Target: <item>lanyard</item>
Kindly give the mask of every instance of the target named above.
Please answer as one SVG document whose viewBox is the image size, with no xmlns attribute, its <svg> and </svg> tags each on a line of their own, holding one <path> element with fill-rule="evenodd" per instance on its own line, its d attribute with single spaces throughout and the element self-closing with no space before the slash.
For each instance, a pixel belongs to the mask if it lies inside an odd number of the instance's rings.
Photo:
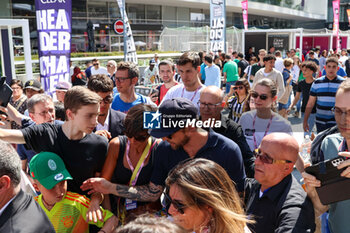
<svg viewBox="0 0 350 233">
<path fill-rule="evenodd" d="M 253 135 L 254 145 L 254 149 L 257 149 L 258 148 L 256 139 L 255 134 L 255 127 L 256 115 L 258 114 L 255 114 L 253 121 L 253 128 L 254 130 Z M 266 129 L 264 134 L 264 138 L 265 137 L 270 127 L 273 117 L 272 113 Z"/>
<path fill-rule="evenodd" d="M 202 85 L 201 85 L 195 90 L 194 94 L 190 100 L 193 101 L 193 100 L 197 93 L 200 88 L 201 90 Z M 184 93 L 185 87 L 183 87 L 181 97 L 183 97 Z"/>
<path fill-rule="evenodd" d="M 141 171 L 144 166 L 145 162 L 147 158 L 151 152 L 156 142 L 155 140 L 152 146 L 151 145 L 152 141 L 152 137 L 149 137 L 148 140 L 147 145 L 142 154 L 135 168 L 133 166 L 131 162 L 129 156 L 130 143 L 129 139 L 127 143 L 126 154 L 126 158 L 131 170 L 133 173 L 130 179 L 129 185 L 134 187 L 138 179 L 139 175 Z"/>
<path fill-rule="evenodd" d="M 339 146 L 338 151 L 341 152 L 348 152 L 347 144 L 345 139 L 345 137 Z"/>
</svg>

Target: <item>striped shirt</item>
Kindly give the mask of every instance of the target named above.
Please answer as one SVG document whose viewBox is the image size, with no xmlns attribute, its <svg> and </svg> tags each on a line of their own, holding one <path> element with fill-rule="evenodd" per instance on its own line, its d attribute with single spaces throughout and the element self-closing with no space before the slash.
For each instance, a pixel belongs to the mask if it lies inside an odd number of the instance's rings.
<svg viewBox="0 0 350 233">
<path fill-rule="evenodd" d="M 330 81 L 326 76 L 322 76 L 314 81 L 311 87 L 310 92 L 310 96 L 316 97 L 316 122 L 320 124 L 336 124 L 333 112 L 331 111 L 335 104 L 335 96 L 339 86 L 345 79 L 339 76 Z"/>
<path fill-rule="evenodd" d="M 233 96 L 229 98 L 227 102 L 228 102 L 228 107 L 230 110 L 229 114 L 229 118 L 232 118 L 237 124 L 239 120 L 244 111 L 244 107 L 247 97 L 240 103 L 237 97 L 235 96 Z"/>
<path fill-rule="evenodd" d="M 51 210 L 46 209 L 43 203 L 42 198 L 42 194 L 34 198 L 45 212 L 53 225 L 56 232 L 63 233 L 70 232 L 89 233 L 89 226 L 86 222 L 86 213 L 90 204 L 90 199 L 82 195 L 75 193 L 67 192 L 63 199 L 55 204 Z M 101 228 L 108 219 L 114 215 L 109 211 L 101 208 L 103 215 L 104 221 L 102 222 L 98 220 L 97 223 L 91 222 L 89 223 L 96 225 Z"/>
</svg>

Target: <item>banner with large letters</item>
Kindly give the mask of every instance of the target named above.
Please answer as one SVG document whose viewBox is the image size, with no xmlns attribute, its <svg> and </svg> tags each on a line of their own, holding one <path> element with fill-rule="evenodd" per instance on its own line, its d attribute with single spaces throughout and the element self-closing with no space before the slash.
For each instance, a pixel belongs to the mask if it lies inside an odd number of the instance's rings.
<svg viewBox="0 0 350 233">
<path fill-rule="evenodd" d="M 225 0 L 210 0 L 210 51 L 214 53 L 217 53 L 219 49 L 220 50 L 224 52 L 226 52 L 226 7 Z"/>
<path fill-rule="evenodd" d="M 36 14 L 38 38 L 38 49 L 40 69 L 40 76 L 43 87 L 47 93 L 52 95 L 55 90 L 55 87 L 59 81 L 70 81 L 70 63 L 69 65 L 71 48 L 71 15 L 72 7 L 71 0 L 35 0 Z"/>
<path fill-rule="evenodd" d="M 124 30 L 125 28 L 124 35 L 124 46 L 125 46 L 124 50 L 125 56 L 124 54 L 125 60 L 125 61 L 129 61 L 134 63 L 137 64 L 138 62 L 137 58 L 136 49 L 133 36 L 132 33 L 131 28 L 126 12 L 123 2 L 123 0 L 117 0 L 120 11 L 120 13 L 123 18 L 124 15 Z"/>
<path fill-rule="evenodd" d="M 242 7 L 242 11 L 243 19 L 244 29 L 247 30 L 248 30 L 248 0 L 243 0 L 241 3 Z"/>
<path fill-rule="evenodd" d="M 337 36 L 336 37 L 336 52 L 338 53 L 340 50 L 340 46 L 339 29 L 339 16 L 340 4 L 340 0 L 335 0 L 332 2 L 333 6 L 333 18 L 334 16 L 333 25 L 333 35 Z"/>
</svg>

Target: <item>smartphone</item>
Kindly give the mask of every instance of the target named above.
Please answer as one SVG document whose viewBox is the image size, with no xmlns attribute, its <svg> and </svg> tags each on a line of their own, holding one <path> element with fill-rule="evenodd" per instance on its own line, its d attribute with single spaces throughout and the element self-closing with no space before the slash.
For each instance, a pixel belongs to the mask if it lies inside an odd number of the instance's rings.
<svg viewBox="0 0 350 233">
<path fill-rule="evenodd" d="M 11 88 L 6 82 L 6 77 L 1 77 L 0 84 L 0 106 L 7 107 L 8 103 L 9 102 L 12 95 L 13 90 Z"/>
<path fill-rule="evenodd" d="M 157 89 L 152 89 L 151 91 L 151 95 L 153 95 L 153 97 L 158 97 L 159 93 L 159 90 Z"/>
</svg>

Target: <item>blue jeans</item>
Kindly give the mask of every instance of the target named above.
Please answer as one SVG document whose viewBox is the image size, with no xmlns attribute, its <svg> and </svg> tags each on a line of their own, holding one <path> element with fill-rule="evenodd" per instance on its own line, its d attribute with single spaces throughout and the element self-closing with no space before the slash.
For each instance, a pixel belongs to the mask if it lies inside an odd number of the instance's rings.
<svg viewBox="0 0 350 233">
<path fill-rule="evenodd" d="M 313 129 L 315 125 L 316 115 L 315 113 L 311 113 L 309 116 L 308 121 L 309 128 L 309 132 L 304 132 L 304 138 L 305 136 L 306 135 L 312 136 L 311 135 L 311 134 L 313 131 Z M 304 119 L 304 112 L 301 113 L 302 119 Z"/>
<path fill-rule="evenodd" d="M 231 82 L 227 82 L 226 85 L 226 93 L 225 91 L 226 94 L 229 93 L 231 86 L 234 86 L 236 82 L 237 81 L 229 81 Z"/>
</svg>

